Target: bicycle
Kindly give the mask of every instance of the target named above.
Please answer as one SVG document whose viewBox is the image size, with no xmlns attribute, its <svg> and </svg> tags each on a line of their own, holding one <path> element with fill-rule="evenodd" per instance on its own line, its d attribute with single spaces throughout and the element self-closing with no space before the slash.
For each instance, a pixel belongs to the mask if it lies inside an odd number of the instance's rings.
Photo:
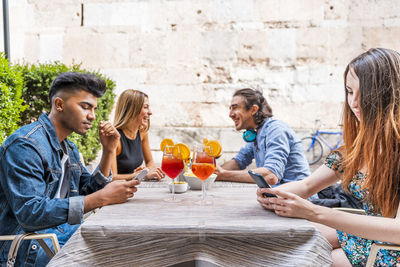
<svg viewBox="0 0 400 267">
<path fill-rule="evenodd" d="M 320 131 L 319 126 L 312 136 L 302 137 L 301 141 L 304 148 L 304 153 L 310 166 L 318 162 L 322 157 L 324 153 L 322 142 L 332 151 L 336 149 L 341 145 L 342 141 L 342 132 L 328 131 Z M 339 137 L 337 142 L 334 146 L 330 146 L 329 142 L 321 135 L 338 135 Z"/>
</svg>

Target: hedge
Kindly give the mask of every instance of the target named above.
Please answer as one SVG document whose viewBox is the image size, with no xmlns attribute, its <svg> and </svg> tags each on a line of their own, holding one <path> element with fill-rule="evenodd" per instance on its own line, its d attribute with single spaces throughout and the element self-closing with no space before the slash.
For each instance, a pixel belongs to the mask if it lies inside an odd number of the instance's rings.
<svg viewBox="0 0 400 267">
<path fill-rule="evenodd" d="M 0 53 L 0 144 L 11 134 L 19 127 L 18 123 L 20 120 L 20 113 L 26 109 L 26 106 L 22 104 L 23 102 L 21 95 L 22 92 L 23 80 L 20 72 L 13 67 L 10 67 L 8 61 L 5 57 L 4 53 Z"/>
</svg>

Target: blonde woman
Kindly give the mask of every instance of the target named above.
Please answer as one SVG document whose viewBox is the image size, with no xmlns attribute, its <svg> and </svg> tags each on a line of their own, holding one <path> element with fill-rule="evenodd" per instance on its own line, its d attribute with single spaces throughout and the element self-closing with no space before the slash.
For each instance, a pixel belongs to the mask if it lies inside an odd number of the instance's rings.
<svg viewBox="0 0 400 267">
<path fill-rule="evenodd" d="M 379 48 L 369 50 L 352 60 L 347 67 L 344 74 L 346 100 L 343 113 L 343 123 L 344 144 L 341 149 L 330 154 L 324 165 L 320 166 L 312 175 L 301 181 L 288 183 L 271 190 L 267 189 L 259 189 L 257 193 L 260 204 L 266 209 L 274 210 L 280 216 L 305 218 L 316 223 L 321 232 L 332 245 L 333 266 L 365 266 L 373 243 L 379 243 L 384 242 L 400 244 L 400 217 L 399 213 L 400 189 L 400 54 L 393 50 Z M 336 183 L 340 178 L 345 189 L 362 202 L 367 216 L 351 214 L 325 207 L 315 205 L 305 199 L 311 195 L 332 184 Z M 400 266 L 400 252 L 391 250 L 379 250 L 375 266 Z M 276 194 L 280 198 L 264 198 L 262 192 Z"/>
<path fill-rule="evenodd" d="M 115 159 L 112 164 L 113 179 L 118 180 L 129 180 L 134 178 L 143 167 L 143 161 L 149 170 L 145 179 L 162 179 L 165 175 L 160 168 L 155 166 L 153 158 L 150 149 L 148 131 L 150 124 L 150 117 L 152 114 L 149 103 L 148 96 L 144 93 L 138 90 L 128 89 L 123 92 L 118 99 L 115 112 L 114 125 L 121 135 L 120 141 L 115 152 Z"/>
</svg>

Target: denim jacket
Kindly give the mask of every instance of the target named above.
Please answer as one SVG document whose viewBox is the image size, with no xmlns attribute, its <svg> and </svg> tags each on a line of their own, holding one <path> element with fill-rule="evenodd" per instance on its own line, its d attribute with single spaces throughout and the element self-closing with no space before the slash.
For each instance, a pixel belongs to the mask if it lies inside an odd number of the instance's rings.
<svg viewBox="0 0 400 267">
<path fill-rule="evenodd" d="M 2 145 L 0 149 L 0 235 L 15 235 L 23 232 L 50 233 L 56 233 L 62 246 L 82 222 L 84 210 L 84 196 L 102 188 L 111 180 L 103 176 L 97 167 L 92 176 L 81 164 L 78 150 L 72 142 L 66 140 L 69 158 L 65 170 L 70 176 L 70 184 L 69 197 L 63 199 L 55 198 L 62 172 L 61 164 L 62 150 L 54 126 L 46 114 L 42 114 L 38 121 L 22 127 L 10 136 Z M 36 259 L 40 251 L 36 241 L 23 241 L 17 254 L 16 266 L 40 266 Z M 10 245 L 10 241 L 0 241 L 0 266 L 5 266 Z"/>
<path fill-rule="evenodd" d="M 275 186 L 288 182 L 299 180 L 303 179 L 310 175 L 309 165 L 303 153 L 303 147 L 300 140 L 296 136 L 294 131 L 284 122 L 272 118 L 268 118 L 257 134 L 256 138 L 257 142 L 247 143 L 238 153 L 234 158 L 241 169 L 245 168 L 255 159 L 257 167 L 265 167 L 275 174 L 279 180 Z"/>
</svg>

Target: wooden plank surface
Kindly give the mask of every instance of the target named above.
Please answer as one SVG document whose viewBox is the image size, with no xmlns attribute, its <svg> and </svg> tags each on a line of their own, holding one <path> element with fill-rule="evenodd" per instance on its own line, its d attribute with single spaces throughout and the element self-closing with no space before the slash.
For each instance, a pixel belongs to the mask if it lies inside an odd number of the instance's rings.
<svg viewBox="0 0 400 267">
<path fill-rule="evenodd" d="M 142 184 L 134 198 L 123 204 L 104 207 L 88 219 L 53 259 L 48 266 L 167 266 L 193 260 L 204 260 L 219 266 L 331 266 L 331 247 L 311 223 L 305 220 L 279 217 L 275 213 L 262 209 L 256 200 L 256 185 L 247 185 L 238 187 L 225 185 L 220 187 L 217 183 L 210 191 L 214 204 L 210 206 L 201 206 L 194 204 L 201 191 L 190 191 L 176 196 L 184 200 L 180 203 L 169 203 L 162 200 L 170 195 L 165 184 L 148 182 Z"/>
</svg>

